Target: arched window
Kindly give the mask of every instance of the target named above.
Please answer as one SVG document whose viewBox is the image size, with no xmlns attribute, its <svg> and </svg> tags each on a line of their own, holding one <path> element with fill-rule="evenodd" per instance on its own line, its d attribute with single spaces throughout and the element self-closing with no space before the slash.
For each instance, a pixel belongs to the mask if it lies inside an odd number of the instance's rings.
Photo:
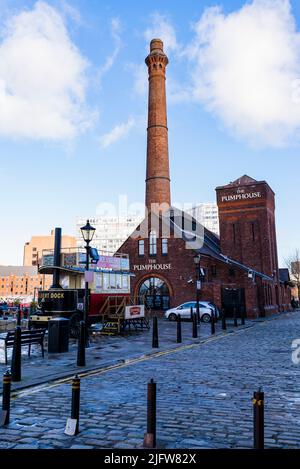
<svg viewBox="0 0 300 469">
<path fill-rule="evenodd" d="M 149 235 L 149 255 L 152 256 L 156 255 L 157 253 L 157 238 L 156 233 L 155 231 L 151 231 Z"/>
</svg>

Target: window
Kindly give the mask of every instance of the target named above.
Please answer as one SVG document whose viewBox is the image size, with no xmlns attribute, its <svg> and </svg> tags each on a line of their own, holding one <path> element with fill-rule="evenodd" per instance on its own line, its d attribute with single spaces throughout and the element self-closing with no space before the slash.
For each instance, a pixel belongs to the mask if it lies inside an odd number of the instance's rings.
<svg viewBox="0 0 300 469">
<path fill-rule="evenodd" d="M 167 255 L 168 253 L 168 239 L 164 238 L 161 240 L 162 244 L 162 255 Z"/>
<path fill-rule="evenodd" d="M 123 275 L 122 281 L 122 285 L 123 289 L 128 289 L 129 281 L 128 283 L 129 278 L 125 275 Z"/>
<path fill-rule="evenodd" d="M 138 252 L 139 256 L 144 256 L 144 240 L 139 240 L 138 243 Z"/>
<path fill-rule="evenodd" d="M 211 275 L 214 277 L 216 277 L 217 273 L 217 269 L 216 265 L 212 265 L 211 268 Z"/>
<path fill-rule="evenodd" d="M 103 276 L 103 286 L 104 290 L 109 290 L 109 275 L 108 273 L 104 273 Z"/>
<path fill-rule="evenodd" d="M 110 279 L 110 287 L 111 289 L 115 289 L 116 287 L 116 275 L 113 273 L 112 273 L 109 275 Z"/>
<path fill-rule="evenodd" d="M 235 270 L 232 268 L 230 268 L 229 271 L 229 276 L 234 277 L 235 275 Z"/>
<path fill-rule="evenodd" d="M 156 233 L 155 231 L 151 231 L 149 237 L 149 253 L 150 257 L 151 255 L 153 256 L 157 254 L 157 240 Z"/>
</svg>

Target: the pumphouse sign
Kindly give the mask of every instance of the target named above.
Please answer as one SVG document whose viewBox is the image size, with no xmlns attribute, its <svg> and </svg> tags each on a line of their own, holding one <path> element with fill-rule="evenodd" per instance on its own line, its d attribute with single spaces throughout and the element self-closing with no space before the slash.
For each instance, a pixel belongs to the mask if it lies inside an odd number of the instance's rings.
<svg viewBox="0 0 300 469">
<path fill-rule="evenodd" d="M 252 199 L 261 198 L 262 196 L 261 192 L 257 191 L 258 192 L 245 192 L 244 190 L 240 190 L 235 194 L 230 194 L 221 196 L 221 201 L 224 202 L 232 202 L 236 201 Z"/>
</svg>

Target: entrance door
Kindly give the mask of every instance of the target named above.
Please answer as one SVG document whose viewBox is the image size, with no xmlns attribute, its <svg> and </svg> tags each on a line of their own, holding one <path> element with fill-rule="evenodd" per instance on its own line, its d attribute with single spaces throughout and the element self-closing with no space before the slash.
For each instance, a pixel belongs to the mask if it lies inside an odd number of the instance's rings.
<svg viewBox="0 0 300 469">
<path fill-rule="evenodd" d="M 234 312 L 234 308 L 236 308 L 237 317 L 241 317 L 242 307 L 245 313 L 245 292 L 244 288 L 239 289 L 229 288 L 222 288 L 222 307 L 225 311 L 226 317 L 233 317 Z"/>
<path fill-rule="evenodd" d="M 166 283 L 161 279 L 157 277 L 152 277 L 145 280 L 141 285 L 139 289 L 139 300 L 153 310 L 165 310 L 169 309 L 170 305 L 170 296 L 169 289 Z"/>
</svg>

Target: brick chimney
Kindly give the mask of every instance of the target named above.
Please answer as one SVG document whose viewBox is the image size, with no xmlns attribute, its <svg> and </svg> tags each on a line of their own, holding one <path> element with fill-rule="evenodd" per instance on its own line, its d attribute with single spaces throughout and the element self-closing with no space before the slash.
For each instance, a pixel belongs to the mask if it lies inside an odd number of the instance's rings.
<svg viewBox="0 0 300 469">
<path fill-rule="evenodd" d="M 166 67 L 169 61 L 163 50 L 163 42 L 159 39 L 153 39 L 150 44 L 150 53 L 145 60 L 148 67 L 149 81 L 148 116 L 147 141 L 147 159 L 146 182 L 146 207 L 148 211 L 156 211 L 154 204 L 158 204 L 165 207 L 159 211 L 167 210 L 171 204 L 170 195 L 170 179 L 169 166 L 168 143 L 167 111 L 166 108 L 166 87 L 165 83 L 166 77 Z"/>
</svg>

